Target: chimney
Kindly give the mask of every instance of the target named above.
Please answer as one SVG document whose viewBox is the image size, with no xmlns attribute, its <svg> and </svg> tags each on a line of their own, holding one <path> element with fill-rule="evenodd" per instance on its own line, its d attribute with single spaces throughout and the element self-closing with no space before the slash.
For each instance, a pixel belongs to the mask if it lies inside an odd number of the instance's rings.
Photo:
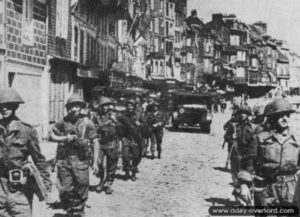
<svg viewBox="0 0 300 217">
<path fill-rule="evenodd" d="M 252 25 L 260 27 L 263 31 L 264 34 L 267 33 L 267 23 L 260 21 L 255 23 Z"/>
</svg>

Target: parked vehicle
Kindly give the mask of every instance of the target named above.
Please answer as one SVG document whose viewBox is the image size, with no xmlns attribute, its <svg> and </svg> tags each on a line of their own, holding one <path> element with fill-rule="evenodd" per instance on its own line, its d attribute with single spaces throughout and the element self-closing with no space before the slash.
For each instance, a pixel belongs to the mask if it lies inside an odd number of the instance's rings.
<svg viewBox="0 0 300 217">
<path fill-rule="evenodd" d="M 203 94 L 187 92 L 176 92 L 173 94 L 174 100 L 174 108 L 172 116 L 172 124 L 174 129 L 176 129 L 180 126 L 192 126 L 201 127 L 202 130 L 207 133 L 210 133 L 211 129 L 211 124 L 213 116 L 211 110 L 212 97 L 208 94 Z"/>
</svg>

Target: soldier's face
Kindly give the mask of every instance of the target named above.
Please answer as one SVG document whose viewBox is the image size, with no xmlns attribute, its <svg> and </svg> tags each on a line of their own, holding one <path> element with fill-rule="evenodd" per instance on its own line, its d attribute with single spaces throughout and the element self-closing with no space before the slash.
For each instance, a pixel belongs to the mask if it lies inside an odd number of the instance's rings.
<svg viewBox="0 0 300 217">
<path fill-rule="evenodd" d="M 281 114 L 277 116 L 277 124 L 281 129 L 285 129 L 288 128 L 289 124 L 290 116 L 290 114 Z"/>
<path fill-rule="evenodd" d="M 244 122 L 245 121 L 248 119 L 248 114 L 243 113 L 242 112 L 239 116 L 240 121 Z"/>
<path fill-rule="evenodd" d="M 8 103 L 9 104 L 4 104 L 0 105 L 0 112 L 3 118 L 10 118 L 14 113 L 18 106 L 14 104 Z"/>
<path fill-rule="evenodd" d="M 108 112 L 110 108 L 110 104 L 105 104 L 103 105 L 102 106 L 102 112 L 107 113 Z"/>
<path fill-rule="evenodd" d="M 74 116 L 79 116 L 80 114 L 81 108 L 82 110 L 82 105 L 78 103 L 73 103 L 69 105 L 68 108 L 68 113 L 70 113 Z"/>
<path fill-rule="evenodd" d="M 232 103 L 234 104 L 232 105 L 239 105 L 239 102 L 237 98 L 234 98 Z"/>
</svg>

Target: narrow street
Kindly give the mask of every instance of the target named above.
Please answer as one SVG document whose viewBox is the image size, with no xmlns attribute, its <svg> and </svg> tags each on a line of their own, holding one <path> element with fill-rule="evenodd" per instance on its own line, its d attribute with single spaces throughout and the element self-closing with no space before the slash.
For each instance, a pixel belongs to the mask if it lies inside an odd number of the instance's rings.
<svg viewBox="0 0 300 217">
<path fill-rule="evenodd" d="M 227 151 L 221 149 L 223 138 L 223 126 L 226 120 L 228 120 L 230 111 L 225 114 L 215 114 L 212 126 L 212 131 L 210 135 L 205 134 L 197 129 L 180 130 L 177 132 L 165 131 L 163 151 L 161 160 L 155 159 L 153 160 L 144 158 L 139 168 L 138 179 L 136 182 L 122 180 L 122 170 L 118 171 L 118 177 L 114 184 L 114 191 L 112 195 L 98 194 L 94 192 L 90 192 L 89 199 L 87 203 L 86 213 L 88 217 L 93 217 L 100 216 L 104 217 L 115 216 L 129 217 L 136 216 L 148 217 L 153 216 L 184 216 L 188 217 L 199 216 L 208 216 L 208 208 L 212 205 L 229 205 L 233 204 L 233 198 L 231 195 L 232 188 L 229 184 L 231 180 L 230 174 L 219 169 L 224 167 Z M 42 211 L 44 206 L 35 204 L 34 216 L 41 216 L 41 212 L 48 216 L 52 216 L 56 213 L 64 213 L 60 210 L 47 209 L 46 212 Z M 94 177 L 91 177 L 91 185 L 98 183 Z M 55 180 L 55 174 L 52 179 Z"/>
</svg>

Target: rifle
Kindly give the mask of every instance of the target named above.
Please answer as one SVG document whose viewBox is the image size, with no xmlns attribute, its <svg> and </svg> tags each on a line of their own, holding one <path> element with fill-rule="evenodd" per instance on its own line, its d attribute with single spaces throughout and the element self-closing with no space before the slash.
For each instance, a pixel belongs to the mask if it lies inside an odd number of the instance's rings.
<svg viewBox="0 0 300 217">
<path fill-rule="evenodd" d="M 39 171 L 35 165 L 36 164 L 30 163 L 26 163 L 28 164 L 24 165 L 22 169 L 28 169 L 28 172 L 29 170 L 31 177 L 32 175 L 34 179 L 37 187 L 36 192 L 35 192 L 38 197 L 40 201 L 42 201 L 46 200 L 46 202 L 48 201 L 48 197 L 46 188 L 42 178 Z"/>
<path fill-rule="evenodd" d="M 223 141 L 222 150 L 223 150 L 227 142 L 225 140 Z"/>
</svg>

